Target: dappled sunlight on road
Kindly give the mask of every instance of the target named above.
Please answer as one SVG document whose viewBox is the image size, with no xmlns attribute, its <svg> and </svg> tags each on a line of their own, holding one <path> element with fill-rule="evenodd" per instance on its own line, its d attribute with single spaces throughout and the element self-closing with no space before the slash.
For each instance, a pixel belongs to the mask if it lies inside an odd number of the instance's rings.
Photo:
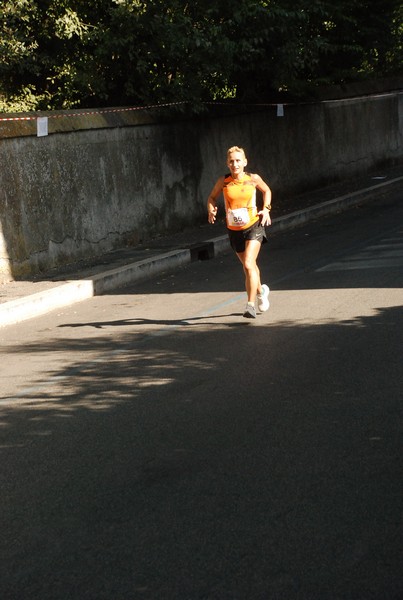
<svg viewBox="0 0 403 600">
<path fill-rule="evenodd" d="M 358 341 L 367 348 L 366 365 L 377 368 L 380 352 L 386 358 L 389 344 L 401 326 L 403 308 L 397 304 L 402 290 L 388 290 L 388 306 L 375 308 L 383 296 L 382 290 L 366 290 L 338 290 L 340 301 L 335 300 L 334 290 L 287 292 L 274 292 L 271 299 L 276 311 L 262 314 L 252 323 L 231 313 L 191 318 L 186 320 L 162 321 L 149 318 L 131 320 L 116 327 L 113 321 L 97 322 L 95 329 L 92 323 L 63 324 L 58 333 L 65 332 L 71 326 L 76 333 L 80 326 L 80 336 L 50 339 L 46 344 L 27 343 L 6 348 L 8 353 L 13 352 L 22 360 L 24 356 L 35 355 L 43 358 L 43 367 L 47 356 L 57 357 L 55 363 L 37 373 L 30 387 L 0 399 L 2 430 L 13 428 L 21 418 L 32 419 L 33 415 L 50 424 L 56 416 L 80 415 L 84 411 L 108 412 L 120 406 L 135 412 L 146 410 L 150 403 L 175 412 L 188 402 L 198 402 L 192 395 L 198 390 L 204 402 L 220 402 L 220 389 L 226 377 L 230 377 L 229 387 L 233 387 L 237 395 L 244 393 L 252 385 L 255 390 L 267 388 L 269 375 L 271 389 L 284 387 L 283 396 L 293 395 L 293 390 L 308 383 L 316 390 L 335 386 L 340 368 L 351 370 L 359 366 L 356 361 L 364 359 L 362 348 L 358 357 L 354 351 Z M 350 309 L 349 294 L 367 295 L 371 300 L 366 314 L 356 315 Z M 244 364 L 250 348 L 259 348 L 252 369 Z M 382 382 L 388 369 L 398 368 L 396 355 L 391 355 L 382 377 Z M 286 312 L 281 306 L 285 294 L 288 302 Z M 317 307 L 312 302 L 318 295 L 323 296 Z M 82 335 L 89 330 L 96 331 L 96 337 Z M 31 421 L 33 435 L 39 421 Z M 107 335 L 109 328 L 113 328 L 114 337 Z M 373 383 L 374 390 L 379 384 L 379 376 Z M 327 309 L 319 311 L 319 304 Z M 291 369 L 292 380 L 287 376 Z"/>
</svg>

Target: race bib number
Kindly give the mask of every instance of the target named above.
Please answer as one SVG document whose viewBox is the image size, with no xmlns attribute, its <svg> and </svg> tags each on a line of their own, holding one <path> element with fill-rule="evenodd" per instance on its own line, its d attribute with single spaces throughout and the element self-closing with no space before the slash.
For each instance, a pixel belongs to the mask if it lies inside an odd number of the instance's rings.
<svg viewBox="0 0 403 600">
<path fill-rule="evenodd" d="M 247 208 L 237 208 L 239 209 L 228 210 L 228 222 L 230 226 L 237 227 L 242 227 L 246 225 L 250 222 L 249 212 Z"/>
</svg>

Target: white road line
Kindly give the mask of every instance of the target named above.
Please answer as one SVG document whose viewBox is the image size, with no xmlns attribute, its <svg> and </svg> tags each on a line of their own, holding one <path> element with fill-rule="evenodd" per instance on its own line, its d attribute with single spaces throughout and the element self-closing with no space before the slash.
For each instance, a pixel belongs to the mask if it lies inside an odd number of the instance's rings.
<svg viewBox="0 0 403 600">
<path fill-rule="evenodd" d="M 371 243 L 358 251 L 347 255 L 340 260 L 328 264 L 317 269 L 316 272 L 342 271 L 351 270 L 397 268 L 403 266 L 403 228 L 396 237 L 396 232 L 391 236 L 380 239 L 378 243 Z"/>
</svg>

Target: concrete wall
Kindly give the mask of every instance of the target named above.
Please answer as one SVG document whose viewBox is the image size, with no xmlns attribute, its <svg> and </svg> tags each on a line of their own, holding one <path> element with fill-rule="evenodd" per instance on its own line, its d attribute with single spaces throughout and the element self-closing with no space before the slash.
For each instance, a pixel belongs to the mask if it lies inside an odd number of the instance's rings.
<svg viewBox="0 0 403 600">
<path fill-rule="evenodd" d="M 244 146 L 248 152 L 249 168 L 263 176 L 273 189 L 275 202 L 279 200 L 285 203 L 290 195 L 362 173 L 380 164 L 393 164 L 403 159 L 403 92 L 396 92 L 369 97 L 284 107 L 284 117 L 278 117 L 275 105 L 256 111 L 229 114 L 228 110 L 201 118 L 153 121 L 151 113 L 138 114 L 108 111 L 49 114 L 49 136 L 36 136 L 36 121 L 32 116 L 26 121 L 0 121 L 0 281 L 31 276 L 61 265 L 128 245 L 135 245 L 157 235 L 180 230 L 186 226 L 204 222 L 206 197 L 217 177 L 226 172 L 225 155 L 227 147 L 236 144 Z"/>
</svg>

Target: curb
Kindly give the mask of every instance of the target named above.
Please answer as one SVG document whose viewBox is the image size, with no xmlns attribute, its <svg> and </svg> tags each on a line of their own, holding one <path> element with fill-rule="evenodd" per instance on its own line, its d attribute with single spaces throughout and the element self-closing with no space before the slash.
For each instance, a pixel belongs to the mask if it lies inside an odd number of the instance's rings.
<svg viewBox="0 0 403 600">
<path fill-rule="evenodd" d="M 17 323 L 35 317 L 43 315 L 55 309 L 62 308 L 118 288 L 132 282 L 141 280 L 157 274 L 162 271 L 176 268 L 190 262 L 190 249 L 184 249 L 158 255 L 154 257 L 135 262 L 97 274 L 87 279 L 80 279 L 57 285 L 53 288 L 4 303 L 0 305 L 0 327 Z"/>
<path fill-rule="evenodd" d="M 309 220 L 336 213 L 370 200 L 373 196 L 373 192 L 394 184 L 403 181 L 403 175 L 399 177 L 347 194 L 340 196 L 328 201 L 314 205 L 305 209 L 291 213 L 277 219 L 271 228 L 272 233 L 296 227 L 305 223 Z"/>
<path fill-rule="evenodd" d="M 65 307 L 118 288 L 133 282 L 140 281 L 158 274 L 163 271 L 172 270 L 195 260 L 212 258 L 228 251 L 230 247 L 227 235 L 223 235 L 191 246 L 185 249 L 176 250 L 157 255 L 151 258 L 130 263 L 124 266 L 102 272 L 87 279 L 76 280 L 61 284 L 47 290 L 1 304 L 0 309 L 0 327 L 17 323 L 32 318 L 43 315 L 55 309 Z M 336 198 L 278 218 L 270 228 L 273 233 L 295 228 L 313 219 L 332 214 L 370 200 L 376 191 L 399 182 L 403 181 L 402 176 Z"/>
</svg>

